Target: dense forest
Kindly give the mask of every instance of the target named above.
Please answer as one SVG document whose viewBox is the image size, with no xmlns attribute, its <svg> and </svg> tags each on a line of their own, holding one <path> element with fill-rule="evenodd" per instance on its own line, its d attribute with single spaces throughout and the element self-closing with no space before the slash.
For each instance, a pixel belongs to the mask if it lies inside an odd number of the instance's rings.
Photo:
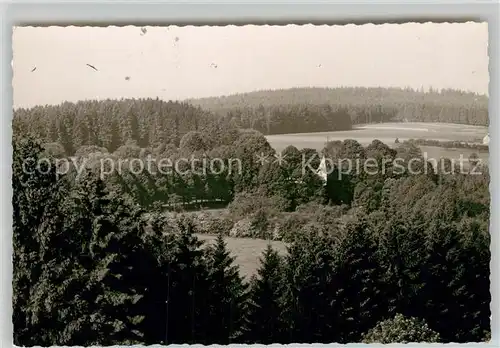
<svg viewBox="0 0 500 348">
<path fill-rule="evenodd" d="M 330 108 L 349 115 L 353 124 L 362 124 L 393 121 L 424 122 L 437 122 L 479 125 L 488 125 L 488 100 L 487 96 L 455 90 L 432 90 L 426 91 L 407 88 L 376 88 L 354 87 L 341 87 L 339 88 L 298 88 L 252 92 L 227 96 L 187 100 L 191 104 L 221 115 L 226 115 L 232 118 L 238 119 L 243 115 L 254 115 L 243 125 L 248 128 L 254 128 L 265 134 L 271 134 L 282 133 L 277 125 L 276 130 L 268 125 L 274 122 L 280 125 L 284 115 L 293 120 L 302 118 L 306 112 L 302 107 L 322 105 L 321 109 Z M 288 127 L 293 127 L 293 132 L 326 131 L 324 124 L 319 124 L 316 128 L 313 122 L 308 122 L 304 129 L 294 122 Z"/>
<path fill-rule="evenodd" d="M 175 343 L 250 343 L 409 342 L 413 341 L 454 342 L 484 341 L 490 338 L 489 173 L 484 166 L 476 176 L 458 172 L 444 159 L 438 169 L 413 174 L 390 167 L 373 175 L 363 172 L 338 175 L 339 168 L 332 168 L 325 185 L 312 171 L 300 172 L 302 154 L 316 158 L 312 166 L 316 168 L 320 159 L 311 149 L 286 148 L 287 163 L 256 164 L 254 153 L 275 154 L 261 133 L 229 128 L 219 134 L 216 144 L 204 141 L 207 135 L 204 131 L 186 133 L 178 143 L 156 147 L 156 154 L 176 156 L 199 154 L 242 158 L 242 170 L 232 173 L 222 172 L 216 177 L 197 172 L 136 175 L 130 170 L 101 178 L 95 165 L 102 156 L 143 157 L 147 149 L 129 141 L 110 155 L 103 148 L 87 145 L 74 150 L 80 159 L 93 158 L 87 170 L 76 178 L 74 170 L 61 176 L 54 161 L 67 155 L 55 145 L 47 146 L 28 134 L 13 133 L 13 199 L 14 215 L 13 238 L 13 300 L 14 344 L 19 345 L 91 345 Z M 223 235 L 229 234 L 281 239 L 289 244 L 284 257 L 269 248 L 263 253 L 259 273 L 250 279 L 242 278 L 224 243 Z M 327 143 L 322 154 L 331 159 L 403 158 L 407 164 L 425 169 L 428 163 L 408 161 L 422 156 L 415 144 L 408 143 L 392 149 L 377 140 L 365 148 L 353 140 Z M 164 214 L 159 203 L 171 200 L 189 201 L 201 194 L 224 197 L 235 224 L 228 230 L 220 220 L 202 223 L 185 214 Z M 196 238 L 196 232 L 220 235 L 215 245 L 205 246 Z"/>
<path fill-rule="evenodd" d="M 82 101 L 75 103 L 66 102 L 59 105 L 38 106 L 28 109 L 14 109 L 13 124 L 14 132 L 35 134 L 47 143 L 56 142 L 63 146 L 65 154 L 69 156 L 74 155 L 76 150 L 84 145 L 91 145 L 103 147 L 112 152 L 130 141 L 134 141 L 141 147 L 153 147 L 170 143 L 178 145 L 181 137 L 188 132 L 206 129 L 210 126 L 215 131 L 221 124 L 214 116 L 200 109 L 178 102 L 167 102 L 157 99 L 128 99 L 124 100 Z"/>
<path fill-rule="evenodd" d="M 213 135 L 225 128 L 249 128 L 257 130 L 264 130 L 267 134 L 328 130 L 349 130 L 352 126 L 348 111 L 343 108 L 334 108 L 328 105 L 296 105 L 282 109 L 276 109 L 271 116 L 265 109 L 258 108 L 241 112 L 236 110 L 234 115 L 217 115 L 181 102 L 167 102 L 157 99 L 127 99 L 125 100 L 83 101 L 76 103 L 67 102 L 57 106 L 39 106 L 28 109 L 18 109 L 14 110 L 13 126 L 15 130 L 24 133 L 28 132 L 36 134 L 47 143 L 57 142 L 62 145 L 66 154 L 72 156 L 81 145 L 93 145 L 105 148 L 113 152 L 120 146 L 132 141 L 137 143 L 140 147 L 154 147 L 167 144 L 179 145 L 181 137 L 191 131 L 204 131 Z M 264 117 L 266 121 L 258 120 L 257 117 Z"/>
<path fill-rule="evenodd" d="M 488 125 L 487 97 L 453 91 L 415 91 L 407 89 L 340 88 L 336 89 L 294 89 L 182 102 L 167 102 L 156 99 L 89 101 L 15 110 L 13 122 L 13 308 L 14 344 L 20 346 L 202 343 L 207 344 L 250 343 L 461 342 L 490 340 L 490 296 L 489 170 L 472 154 L 465 171 L 447 159 L 440 159 L 435 167 L 425 160 L 417 140 L 388 145 L 376 140 L 366 147 L 351 139 L 327 142 L 322 151 L 289 146 L 279 154 L 267 142 L 265 134 L 348 129 L 354 124 L 389 121 L 431 121 Z M 262 253 L 258 273 L 245 279 L 225 243 L 226 236 L 282 240 L 287 246 L 285 256 L 269 247 Z M 346 170 L 344 159 L 363 165 L 375 161 L 376 170 Z M 321 158 L 327 160 L 328 174 L 325 181 L 316 174 Z M 218 235 L 216 243 L 207 245 L 197 238 L 199 234 Z M 226 208 L 218 215 L 201 209 L 212 204 Z M 162 159 L 170 160 L 167 170 L 160 165 Z M 139 164 L 150 163 L 146 170 Z"/>
<path fill-rule="evenodd" d="M 27 109 L 22 108 L 14 110 L 13 126 L 16 131 L 36 133 L 46 143 L 58 142 L 62 145 L 66 154 L 72 156 L 81 145 L 92 145 L 103 147 L 111 152 L 133 140 L 142 148 L 152 148 L 165 144 L 179 145 L 181 138 L 190 131 L 204 131 L 213 135 L 225 128 L 255 129 L 265 135 L 274 134 L 350 130 L 354 124 L 399 121 L 445 122 L 478 125 L 488 125 L 488 97 L 450 90 L 422 92 L 409 89 L 383 88 L 342 88 L 332 89 L 310 88 L 255 92 L 225 97 L 191 100 L 184 102 L 168 102 L 158 99 L 138 99 L 68 102 L 53 106 L 38 106 Z"/>
<path fill-rule="evenodd" d="M 313 201 L 318 201 L 324 204 L 334 203 L 349 204 L 354 200 L 357 183 L 360 179 L 355 174 L 351 180 L 348 175 L 344 175 L 340 186 L 332 188 L 331 192 L 325 191 L 323 182 L 315 173 L 321 157 L 325 156 L 333 162 L 337 162 L 341 159 L 370 158 L 378 158 L 380 150 L 391 162 L 399 158 L 407 162 L 412 158 L 424 159 L 417 143 L 411 141 L 394 144 L 394 149 L 376 141 L 366 149 L 354 140 L 328 142 L 321 153 L 312 149 L 300 149 L 290 146 L 281 153 L 287 158 L 286 164 L 267 163 L 263 166 L 256 155 L 264 155 L 273 160 L 277 154 L 267 141 L 264 135 L 256 131 L 221 126 L 216 132 L 217 138 L 212 137 L 214 131 L 212 127 L 208 127 L 201 131 L 191 131 L 182 136 L 178 146 L 172 143 L 160 144 L 154 148 L 142 147 L 134 140 L 129 140 L 112 152 L 104 147 L 92 145 L 83 145 L 73 150 L 73 159 L 77 162 L 71 164 L 68 176 L 76 180 L 78 176 L 78 167 L 85 168 L 101 176 L 105 182 L 123 195 L 128 195 L 146 209 L 151 207 L 167 205 L 184 208 L 206 202 L 224 206 L 233 201 L 236 195 L 258 189 L 263 196 L 276 197 L 286 212 L 294 211 L 297 206 Z M 42 143 L 44 153 L 58 159 L 68 158 L 67 152 L 62 144 L 56 143 Z M 133 160 L 140 160 L 147 169 L 141 170 L 133 165 Z M 399 177 L 405 173 L 395 173 L 389 166 L 384 174 Z M 167 160 L 170 164 L 170 168 L 160 168 L 161 162 Z M 472 154 L 470 161 L 477 161 L 477 154 Z M 332 171 L 329 176 L 336 178 L 338 172 Z M 306 171 L 302 170 L 307 161 L 310 165 Z M 427 170 L 430 174 L 434 170 Z"/>
</svg>

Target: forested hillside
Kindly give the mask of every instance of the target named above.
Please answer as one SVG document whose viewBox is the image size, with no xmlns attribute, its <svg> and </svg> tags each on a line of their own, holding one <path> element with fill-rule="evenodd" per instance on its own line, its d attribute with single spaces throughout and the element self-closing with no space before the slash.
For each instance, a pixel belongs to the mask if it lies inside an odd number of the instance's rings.
<svg viewBox="0 0 500 348">
<path fill-rule="evenodd" d="M 408 89 L 364 88 L 338 88 L 334 89 L 310 88 L 255 92 L 224 97 L 193 100 L 182 102 L 167 102 L 157 99 L 135 99 L 69 102 L 52 106 L 39 106 L 28 109 L 14 109 L 13 128 L 23 133 L 32 132 L 48 143 L 55 142 L 61 143 L 67 155 L 72 155 L 81 145 L 93 145 L 103 147 L 112 152 L 129 141 L 134 141 L 141 147 L 155 147 L 161 144 L 170 143 L 178 146 L 182 136 L 191 131 L 206 131 L 212 134 L 225 127 L 257 130 L 265 135 L 274 134 L 350 130 L 354 124 L 395 121 L 445 122 L 478 125 L 488 125 L 488 97 L 458 91 L 420 92 Z"/>
<path fill-rule="evenodd" d="M 11 153 L 12 261 L 12 308 L 13 344 L 18 347 L 223 346 L 326 344 L 484 344 L 492 347 L 491 235 L 498 232 L 491 223 L 491 197 L 487 23 L 447 23 L 438 25 L 409 23 L 391 25 L 187 26 L 15 28 L 12 38 L 15 57 Z M 435 89 L 428 86 L 445 86 L 465 89 Z"/>
<path fill-rule="evenodd" d="M 472 155 L 467 173 L 447 159 L 440 159 L 435 171 L 414 142 L 401 142 L 392 148 L 376 140 L 366 147 L 351 139 L 327 142 L 321 152 L 289 146 L 280 154 L 273 150 L 260 128 L 290 132 L 326 124 L 340 128 L 346 126 L 354 109 L 347 104 L 289 104 L 278 118 L 270 117 L 266 105 L 235 117 L 234 110 L 223 115 L 184 103 L 143 100 L 91 101 L 17 110 L 13 122 L 13 292 L 14 344 L 19 345 L 97 345 L 175 343 L 227 344 L 232 343 L 325 343 L 422 341 L 455 342 L 485 341 L 490 337 L 489 171 Z M 243 279 L 222 238 L 228 236 L 283 240 L 289 245 L 283 257 L 270 248 L 264 252 L 258 274 L 250 280 Z M 227 206 L 227 215 L 199 218 L 181 210 L 198 208 L 203 200 Z M 375 161 L 377 172 L 346 170 L 345 159 L 363 165 Z M 220 236 L 216 244 L 205 248 L 195 235 L 202 233 Z M 322 157 L 328 160 L 326 183 L 315 172 Z M 160 170 L 161 160 L 168 160 L 169 166 Z M 61 164 L 72 163 L 61 173 Z M 447 110 L 456 110 L 457 104 L 451 104 Z M 164 214 L 165 205 L 174 212 Z"/>
<path fill-rule="evenodd" d="M 394 165 L 377 174 L 349 173 L 339 176 L 337 170 L 332 170 L 325 187 L 312 172 L 304 176 L 299 169 L 302 152 L 313 155 L 311 150 L 286 149 L 287 161 L 285 165 L 270 163 L 260 167 L 252 156 L 263 151 L 274 154 L 262 135 L 254 132 L 244 132 L 237 135 L 236 152 L 244 158 L 241 175 L 220 174 L 219 192 L 238 192 L 228 208 L 237 222 L 233 229 L 242 235 L 267 238 L 276 236 L 290 243 L 285 257 L 269 249 L 264 252 L 258 274 L 248 282 L 243 280 L 227 251 L 222 235 L 229 233 L 220 220 L 200 226 L 186 216 L 172 219 L 153 205 L 146 210 L 136 195 L 124 192 L 119 176 L 99 178 L 99 171 L 87 170 L 78 180 L 73 173 L 61 176 L 54 161 L 37 141 L 28 136 L 15 136 L 13 143 L 13 308 L 14 342 L 17 346 L 151 344 L 191 343 L 212 344 L 245 343 L 299 343 L 406 342 L 410 341 L 465 342 L 489 340 L 490 334 L 489 173 L 482 167 L 479 175 L 456 172 L 445 159 L 437 172 L 414 174 L 397 171 Z M 410 143 L 393 150 L 376 140 L 367 148 L 352 140 L 329 143 L 323 151 L 328 158 L 404 158 L 409 166 L 409 159 L 423 159 L 419 149 Z M 180 199 L 187 200 L 202 190 L 214 177 L 190 174 L 185 176 L 172 174 L 152 180 L 147 176 L 132 177 L 129 182 L 158 183 L 164 193 L 177 186 Z M 214 246 L 204 248 L 194 234 L 202 232 L 221 235 Z M 194 153 L 199 135 L 182 139 L 180 153 Z M 79 151 L 97 159 L 106 154 L 97 148 L 84 148 Z M 132 145 L 119 151 L 122 156 L 131 156 Z M 414 165 L 422 169 L 428 164 L 417 160 Z M 134 192 L 142 192 L 139 184 Z"/>
<path fill-rule="evenodd" d="M 189 131 L 203 129 L 210 125 L 215 126 L 217 122 L 213 115 L 200 109 L 178 102 L 167 102 L 156 99 L 126 99 L 122 100 L 82 101 L 76 103 L 66 102 L 59 105 L 38 106 L 28 109 L 14 109 L 13 125 L 14 131 L 22 134 L 33 133 L 48 143 L 57 142 L 62 145 L 67 155 L 73 155 L 78 148 L 83 145 L 92 145 L 106 148 L 110 151 L 114 151 L 120 146 L 130 141 L 136 142 L 139 146 L 144 147 L 170 143 L 178 145 L 181 137 Z"/>
<path fill-rule="evenodd" d="M 65 154 L 72 156 L 81 145 L 90 145 L 103 147 L 112 152 L 131 141 L 136 143 L 141 147 L 156 147 L 162 144 L 172 144 L 179 147 L 181 137 L 190 131 L 204 131 L 212 135 L 208 140 L 217 141 L 212 137 L 225 128 L 242 128 L 265 129 L 272 133 L 286 133 L 299 131 L 340 130 L 351 130 L 351 122 L 346 110 L 333 108 L 327 105 L 298 105 L 291 109 L 277 110 L 272 119 L 267 118 L 265 126 L 253 120 L 254 113 L 264 112 L 260 109 L 253 110 L 250 114 L 241 114 L 237 118 L 217 115 L 185 103 L 171 101 L 167 102 L 157 99 L 127 99 L 123 100 L 83 101 L 76 103 L 66 102 L 60 105 L 48 106 L 39 106 L 28 109 L 14 109 L 13 127 L 15 132 L 25 134 L 30 133 L 35 134 L 46 143 L 57 142 L 63 146 Z"/>
<path fill-rule="evenodd" d="M 305 116 L 307 107 L 320 105 L 324 108 L 329 108 L 347 113 L 350 117 L 353 124 L 358 124 L 393 121 L 458 123 L 476 125 L 488 125 L 488 100 L 486 96 L 454 90 L 429 91 L 425 92 L 406 88 L 385 88 L 341 87 L 339 88 L 297 88 L 277 90 L 267 90 L 226 96 L 187 100 L 192 104 L 217 113 L 236 119 L 250 119 L 243 126 L 248 127 L 254 127 L 265 134 L 276 134 L 268 124 L 280 123 L 284 114 L 293 123 L 294 132 L 311 132 L 311 128 L 306 127 L 302 129 L 294 121 Z M 322 129 L 311 126 L 317 131 L 325 131 L 331 129 Z"/>
</svg>

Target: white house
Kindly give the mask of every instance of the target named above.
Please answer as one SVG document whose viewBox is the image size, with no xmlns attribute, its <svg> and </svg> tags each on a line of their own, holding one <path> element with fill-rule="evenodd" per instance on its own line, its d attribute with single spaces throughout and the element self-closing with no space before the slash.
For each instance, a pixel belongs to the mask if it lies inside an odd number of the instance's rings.
<svg viewBox="0 0 500 348">
<path fill-rule="evenodd" d="M 483 144 L 485 145 L 489 145 L 490 138 L 489 136 L 489 132 L 483 139 Z"/>
<path fill-rule="evenodd" d="M 316 173 L 324 182 L 326 184 L 328 172 L 327 168 L 326 163 L 325 157 L 323 156 L 320 163 L 319 167 Z"/>
</svg>

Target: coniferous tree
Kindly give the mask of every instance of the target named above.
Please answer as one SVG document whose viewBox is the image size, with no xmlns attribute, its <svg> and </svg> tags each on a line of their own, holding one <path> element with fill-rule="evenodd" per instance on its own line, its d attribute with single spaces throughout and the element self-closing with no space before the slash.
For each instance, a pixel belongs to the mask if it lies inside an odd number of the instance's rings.
<svg viewBox="0 0 500 348">
<path fill-rule="evenodd" d="M 245 322 L 246 310 L 247 287 L 239 273 L 239 268 L 233 264 L 235 259 L 228 251 L 222 234 L 218 234 L 217 238 L 214 244 L 209 246 L 206 251 L 209 287 L 207 293 L 205 305 L 208 312 L 207 322 L 208 326 L 204 329 L 208 331 L 207 344 L 228 344 L 235 341 L 238 341 L 242 334 L 243 326 Z"/>
<path fill-rule="evenodd" d="M 146 256 L 141 238 L 143 230 L 141 219 L 142 211 L 132 203 L 120 198 L 115 193 L 108 193 L 103 182 L 91 174 L 80 183 L 74 195 L 73 217 L 68 221 L 68 226 L 80 238 L 81 244 L 79 263 L 70 279 L 75 283 L 72 289 L 74 297 L 70 303 L 76 311 L 64 330 L 64 343 L 77 345 L 84 344 L 110 344 L 118 342 L 129 344 L 141 342 L 143 336 L 138 327 L 143 318 L 134 308 L 143 295 L 144 289 L 141 279 Z"/>
<path fill-rule="evenodd" d="M 263 344 L 282 343 L 286 341 L 286 327 L 282 317 L 283 307 L 281 301 L 283 287 L 282 282 L 283 262 L 278 254 L 269 243 L 260 260 L 261 264 L 256 277 L 252 278 L 251 283 L 250 300 L 248 310 L 248 323 L 246 328 L 245 341 L 249 343 L 259 343 Z"/>
<path fill-rule="evenodd" d="M 14 135 L 13 142 L 13 151 L 12 178 L 13 194 L 12 198 L 13 210 L 13 309 L 14 343 L 18 345 L 51 344 L 55 341 L 54 332 L 48 319 L 52 308 L 46 308 L 43 300 L 50 300 L 51 296 L 57 290 L 51 288 L 53 280 L 64 276 L 67 269 L 60 264 L 64 261 L 58 255 L 59 251 L 63 254 L 72 248 L 64 243 L 67 236 L 62 233 L 63 216 L 60 210 L 67 192 L 67 188 L 62 180 L 59 180 L 54 162 L 44 156 L 44 152 L 38 141 L 30 137 L 21 138 Z M 44 273 L 46 271 L 53 272 L 50 276 Z M 51 267 L 56 267 L 64 269 L 56 269 Z"/>
<path fill-rule="evenodd" d="M 383 300 L 384 296 L 381 291 L 382 275 L 381 268 L 376 253 L 376 243 L 367 223 L 362 217 L 359 221 L 348 224 L 344 233 L 339 242 L 335 255 L 336 259 L 337 277 L 336 281 L 343 285 L 342 293 L 340 297 L 342 311 L 338 314 L 341 316 L 338 328 L 341 333 L 339 342 L 357 342 L 361 340 L 361 335 L 376 324 L 386 313 Z"/>
<path fill-rule="evenodd" d="M 203 318 L 205 314 L 204 302 L 209 284 L 207 266 L 201 247 L 203 243 L 194 236 L 192 221 L 180 221 L 179 226 L 180 232 L 173 235 L 173 239 L 171 243 L 169 259 L 164 266 L 167 271 L 169 289 L 167 293 L 167 322 L 168 334 L 165 340 L 168 344 L 175 343 L 188 343 L 203 342 L 208 333 L 204 332 L 203 322 L 198 318 Z"/>
<path fill-rule="evenodd" d="M 341 315 L 339 306 L 342 294 L 342 286 L 346 285 L 339 280 L 334 259 L 335 239 L 314 229 L 310 231 L 306 231 L 296 238 L 289 248 L 286 258 L 285 278 L 283 295 L 285 321 L 288 329 L 288 342 L 298 342 L 302 343 L 311 342 L 338 342 L 341 332 L 337 326 L 341 324 L 336 317 Z"/>
<path fill-rule="evenodd" d="M 427 236 L 426 251 L 426 260 L 422 276 L 427 281 L 422 291 L 419 317 L 424 318 L 440 334 L 442 342 L 455 342 L 478 341 L 483 340 L 489 327 L 489 306 L 485 304 L 490 302 L 488 274 L 488 253 L 485 247 L 488 243 L 486 238 L 476 238 L 477 246 L 482 245 L 483 255 L 477 254 L 471 246 L 469 237 L 475 238 L 467 231 L 468 237 L 462 235 L 458 227 L 451 224 L 441 224 L 436 221 L 430 226 Z M 471 300 L 477 304 L 468 308 L 464 306 Z M 477 272 L 473 280 L 469 279 L 471 272 Z M 475 318 L 474 323 L 466 319 L 471 317 Z M 464 238 L 469 239 L 466 243 Z M 477 267 L 482 268 L 480 272 Z M 476 287 L 481 284 L 481 288 Z"/>
</svg>

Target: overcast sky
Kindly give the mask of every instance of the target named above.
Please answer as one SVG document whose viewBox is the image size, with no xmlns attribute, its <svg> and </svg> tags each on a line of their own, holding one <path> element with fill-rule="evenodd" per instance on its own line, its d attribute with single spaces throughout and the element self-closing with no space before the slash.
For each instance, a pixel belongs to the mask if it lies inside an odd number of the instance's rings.
<svg viewBox="0 0 500 348">
<path fill-rule="evenodd" d="M 42 104 L 56 104 L 65 100 L 76 101 L 81 99 L 135 97 L 157 97 L 168 99 L 179 99 L 223 95 L 257 90 L 306 86 L 382 86 L 454 88 L 487 94 L 489 80 L 488 69 L 488 31 L 486 23 L 445 24 L 411 24 L 402 25 L 322 26 L 307 26 L 146 27 L 145 33 L 138 27 L 16 27 L 13 34 L 13 73 L 14 107 Z M 87 63 L 96 67 L 98 71 L 91 69 Z"/>
</svg>

